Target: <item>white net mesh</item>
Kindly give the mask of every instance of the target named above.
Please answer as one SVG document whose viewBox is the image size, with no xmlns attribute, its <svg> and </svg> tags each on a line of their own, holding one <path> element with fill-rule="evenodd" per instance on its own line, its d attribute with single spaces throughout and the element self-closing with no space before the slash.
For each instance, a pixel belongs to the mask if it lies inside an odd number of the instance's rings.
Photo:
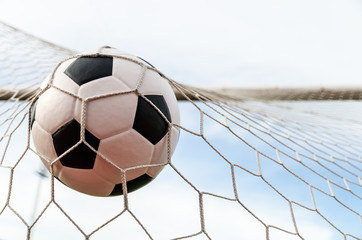
<svg viewBox="0 0 362 240">
<path fill-rule="evenodd" d="M 362 183 L 361 175 L 362 165 L 360 154 L 362 147 L 361 101 L 266 101 L 239 100 L 231 95 L 225 95 L 185 86 L 168 78 L 170 84 L 184 101 L 179 103 L 181 112 L 180 137 L 178 147 L 171 161 L 154 181 L 144 188 L 125 196 L 106 198 L 91 197 L 71 190 L 53 178 L 42 166 L 31 142 L 28 118 L 29 102 L 20 99 L 30 99 L 42 80 L 49 74 L 58 61 L 70 56 L 73 52 L 50 44 L 4 24 L 0 23 L 0 76 L 2 101 L 0 107 L 0 239 L 204 239 L 361 239 Z M 292 92 L 285 99 L 325 99 L 325 94 L 303 93 L 305 97 Z M 347 94 L 352 99 L 359 99 L 360 94 L 343 91 L 336 99 L 345 99 Z"/>
</svg>

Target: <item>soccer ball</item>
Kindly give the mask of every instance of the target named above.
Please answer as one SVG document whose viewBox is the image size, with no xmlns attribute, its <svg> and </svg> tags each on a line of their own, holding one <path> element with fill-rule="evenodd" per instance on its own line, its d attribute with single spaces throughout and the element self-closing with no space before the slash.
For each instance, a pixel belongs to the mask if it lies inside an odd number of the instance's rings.
<svg viewBox="0 0 362 240">
<path fill-rule="evenodd" d="M 42 91 L 30 110 L 31 132 L 34 145 L 42 161 L 47 168 L 56 178 L 69 187 L 83 193 L 96 196 L 111 196 L 123 194 L 123 182 L 127 187 L 127 192 L 131 192 L 145 185 L 154 179 L 168 162 L 176 146 L 180 130 L 173 124 L 179 124 L 179 111 L 176 98 L 167 80 L 156 71 L 151 64 L 140 58 L 109 47 L 104 47 L 98 51 L 72 58 L 61 63 L 55 71 L 53 77 L 47 77 L 42 86 Z"/>
</svg>

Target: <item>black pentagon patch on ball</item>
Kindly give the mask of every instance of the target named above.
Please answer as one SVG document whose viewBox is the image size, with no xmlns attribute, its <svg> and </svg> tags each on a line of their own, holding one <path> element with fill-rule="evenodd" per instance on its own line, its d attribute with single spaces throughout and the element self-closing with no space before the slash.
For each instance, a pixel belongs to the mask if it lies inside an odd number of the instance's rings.
<svg viewBox="0 0 362 240">
<path fill-rule="evenodd" d="M 143 175 L 130 181 L 129 181 L 125 184 L 127 184 L 127 192 L 129 193 L 134 191 L 144 186 L 153 180 L 153 178 L 146 174 Z M 122 184 L 116 184 L 113 190 L 110 195 L 111 196 L 123 195 L 123 189 Z"/>
<path fill-rule="evenodd" d="M 138 97 L 138 102 L 133 128 L 139 133 L 147 139 L 154 145 L 158 143 L 168 132 L 168 123 L 154 107 L 144 99 L 142 97 Z M 169 122 L 171 122 L 171 118 L 169 110 L 166 102 L 163 96 L 159 95 L 145 95 L 145 97 L 153 103 L 163 114 L 167 118 Z"/>
<path fill-rule="evenodd" d="M 81 57 L 77 59 L 66 69 L 64 73 L 72 79 L 76 83 L 80 86 L 84 84 L 94 80 L 112 75 L 113 65 L 113 57 L 97 56 L 99 57 Z"/>
<path fill-rule="evenodd" d="M 60 128 L 52 135 L 54 147 L 58 156 L 61 155 L 80 141 L 80 135 L 81 125 L 74 119 L 64 125 Z M 96 153 L 93 151 L 82 142 L 82 143 L 75 148 L 60 159 L 61 165 L 72 168 L 85 169 L 91 169 L 93 168 L 96 156 Z M 90 133 L 89 131 L 85 130 L 85 141 L 90 145 L 96 150 L 98 150 L 100 140 Z"/>
<path fill-rule="evenodd" d="M 30 109 L 30 127 L 32 130 L 32 127 L 35 121 L 36 109 L 38 101 L 38 99 L 37 97 L 34 101 L 34 103 Z"/>
</svg>

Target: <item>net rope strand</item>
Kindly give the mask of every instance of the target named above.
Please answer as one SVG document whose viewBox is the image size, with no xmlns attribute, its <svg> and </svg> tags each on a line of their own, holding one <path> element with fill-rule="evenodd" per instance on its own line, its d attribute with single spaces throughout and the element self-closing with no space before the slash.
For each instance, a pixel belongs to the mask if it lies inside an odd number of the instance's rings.
<svg viewBox="0 0 362 240">
<path fill-rule="evenodd" d="M 170 158 L 170 145 L 171 137 L 167 135 L 168 159 L 169 174 L 182 183 L 194 194 L 194 204 L 198 209 L 198 227 L 191 230 L 185 229 L 182 234 L 165 233 L 166 237 L 161 237 L 155 225 L 145 219 L 145 213 L 140 213 L 134 206 L 136 200 L 132 194 L 127 194 L 126 184 L 123 184 L 125 195 L 116 198 L 123 208 L 104 218 L 103 222 L 91 227 L 86 227 L 81 219 L 75 217 L 75 213 L 61 201 L 64 193 L 54 180 L 54 176 L 51 172 L 48 183 L 49 195 L 33 220 L 29 220 L 24 207 L 18 205 L 19 189 L 25 191 L 26 186 L 19 184 L 21 175 L 26 173 L 21 166 L 31 161 L 35 161 L 36 151 L 31 145 L 29 112 L 34 96 L 24 91 L 38 89 L 41 82 L 64 59 L 70 59 L 74 52 L 47 42 L 0 22 L 0 74 L 1 98 L 6 100 L 0 103 L 0 181 L 6 184 L 0 185 L 0 240 L 7 233 L 2 231 L 1 226 L 8 222 L 14 222 L 26 229 L 21 239 L 32 239 L 33 233 L 46 230 L 38 228 L 45 219 L 58 222 L 63 221 L 65 227 L 71 225 L 70 231 L 75 231 L 81 239 L 98 239 L 97 235 L 121 226 L 117 222 L 128 216 L 133 223 L 146 239 L 192 239 L 196 237 L 207 239 L 220 239 L 218 230 L 225 235 L 235 234 L 240 238 L 271 239 L 280 239 L 286 236 L 295 239 L 309 239 L 308 225 L 302 215 L 312 214 L 313 218 L 335 237 L 342 239 L 362 239 L 361 227 L 362 185 L 361 175 L 362 169 L 361 151 L 362 147 L 362 122 L 360 116 L 345 116 L 346 110 L 355 111 L 362 106 L 360 101 L 331 101 L 319 103 L 307 100 L 326 99 L 361 99 L 362 94 L 348 89 L 338 93 L 326 91 L 318 92 L 292 92 L 288 95 L 275 96 L 275 101 L 257 101 L 250 99 L 239 100 L 234 94 L 227 95 L 199 88 L 195 88 L 181 84 L 165 76 L 156 69 L 125 57 L 113 56 L 139 64 L 142 68 L 137 88 L 127 92 L 122 92 L 103 95 L 97 98 L 102 98 L 133 92 L 148 100 L 137 91 L 141 84 L 145 71 L 155 71 L 163 76 L 187 104 L 184 108 L 185 113 L 192 112 L 193 123 L 168 124 L 181 130 L 181 139 L 188 137 L 195 141 L 191 144 L 197 148 L 202 146 L 208 149 L 199 158 L 203 170 L 210 168 L 202 162 L 210 156 L 215 156 L 209 162 L 228 166 L 219 170 L 230 184 L 231 194 L 217 191 L 201 185 L 182 164 L 182 157 Z M 256 225 L 265 230 L 262 235 L 244 223 L 236 224 L 236 234 L 229 229 L 234 226 L 231 218 L 215 223 L 213 213 L 219 210 L 210 207 L 210 201 L 221 201 L 223 206 L 237 205 L 233 209 L 253 219 Z M 261 184 L 266 189 L 258 193 L 263 206 L 273 202 L 285 207 L 286 218 L 281 221 L 273 221 L 270 210 L 260 211 L 257 206 L 249 201 L 245 187 Z M 54 86 L 50 83 L 49 87 L 82 100 L 81 140 L 56 160 L 53 164 L 83 141 L 94 152 L 116 167 L 112 162 L 85 142 L 84 136 L 88 99 L 82 99 L 68 92 Z M 236 150 L 231 156 L 229 146 L 219 144 L 218 138 L 227 137 L 225 141 L 233 140 L 229 144 Z M 295 189 L 290 189 L 282 183 L 288 179 L 296 183 Z M 15 138 L 18 134 L 23 136 L 24 145 L 20 150 L 15 147 L 22 144 Z M 216 178 L 218 173 L 210 176 L 206 171 L 198 173 L 205 178 Z M 173 216 L 169 216 L 168 226 L 163 227 L 173 229 Z M 349 226 L 340 222 L 338 214 L 342 214 Z M 132 169 L 118 169 L 123 173 L 125 182 L 125 174 Z M 57 214 L 49 216 L 49 212 L 57 208 Z M 27 126 L 26 135 L 21 132 L 23 126 Z M 156 108 L 166 122 L 167 118 Z M 180 151 L 192 151 L 192 149 L 181 149 Z M 11 154 L 17 150 L 16 158 Z M 144 165 L 138 167 L 148 167 L 154 165 Z M 249 185 L 243 185 L 245 181 L 249 181 Z M 172 195 L 167 202 L 172 203 Z M 280 174 L 278 179 L 273 172 Z M 45 91 L 38 91 L 39 96 Z M 303 192 L 300 197 L 296 192 Z M 83 212 L 87 216 L 92 213 Z M 296 99 L 304 100 L 297 103 Z"/>
</svg>

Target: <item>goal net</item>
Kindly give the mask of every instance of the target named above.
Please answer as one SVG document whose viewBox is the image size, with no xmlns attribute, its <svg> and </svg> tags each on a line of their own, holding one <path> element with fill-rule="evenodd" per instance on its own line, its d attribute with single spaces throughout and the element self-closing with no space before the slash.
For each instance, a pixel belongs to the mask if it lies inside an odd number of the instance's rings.
<svg viewBox="0 0 362 240">
<path fill-rule="evenodd" d="M 326 240 L 343 239 L 362 239 L 362 177 L 362 119 L 362 92 L 359 88 L 299 89 L 235 89 L 213 90 L 186 86 L 166 77 L 178 97 L 181 115 L 180 134 L 178 146 L 170 162 L 153 182 L 139 190 L 122 196 L 105 198 L 94 197 L 76 192 L 57 181 L 43 166 L 34 147 L 30 136 L 29 109 L 33 98 L 43 80 L 61 60 L 76 53 L 44 41 L 0 22 L 0 173 L 0 240 L 35 239 L 194 239 L 281 239 L 285 240 L 310 239 Z"/>
</svg>

